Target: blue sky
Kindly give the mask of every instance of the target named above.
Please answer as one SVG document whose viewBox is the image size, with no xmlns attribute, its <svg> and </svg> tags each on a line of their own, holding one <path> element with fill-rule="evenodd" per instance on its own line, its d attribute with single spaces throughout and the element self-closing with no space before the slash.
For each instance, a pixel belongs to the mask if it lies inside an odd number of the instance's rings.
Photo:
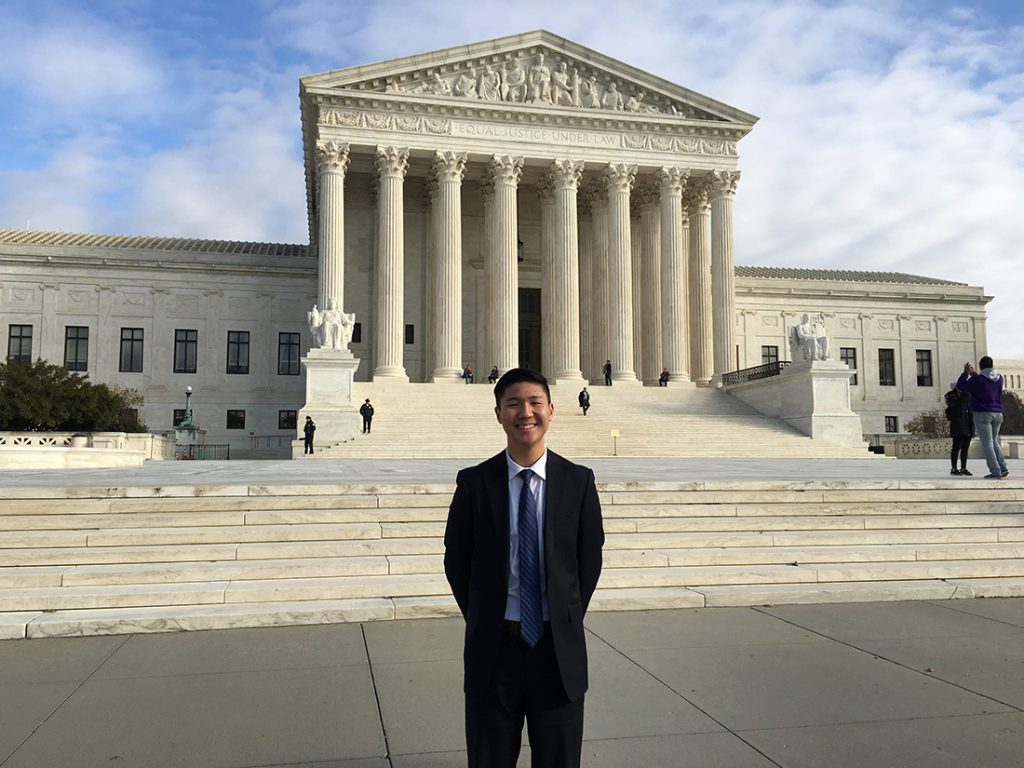
<svg viewBox="0 0 1024 768">
<path fill-rule="evenodd" d="M 4 0 L 0 30 L 0 227 L 297 242 L 307 241 L 297 90 L 299 76 L 543 28 L 761 117 L 761 121 L 740 145 L 742 178 L 735 203 L 736 263 L 913 272 L 980 285 L 997 298 L 989 305 L 989 351 L 998 358 L 1023 358 L 1024 234 L 1024 0 L 957 3 L 940 0 L 841 2 L 818 0 L 591 2 L 536 0 L 390 0 L 359 2 L 259 0 L 227 2 L 120 0 L 80 2 Z"/>
</svg>

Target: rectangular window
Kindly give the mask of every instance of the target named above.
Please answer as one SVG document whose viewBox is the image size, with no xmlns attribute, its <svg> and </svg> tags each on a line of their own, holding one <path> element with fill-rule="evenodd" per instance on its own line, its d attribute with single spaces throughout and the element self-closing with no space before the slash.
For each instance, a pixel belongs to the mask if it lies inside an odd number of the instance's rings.
<svg viewBox="0 0 1024 768">
<path fill-rule="evenodd" d="M 180 426 L 185 417 L 185 409 L 173 409 L 173 415 L 172 423 L 175 428 Z"/>
<path fill-rule="evenodd" d="M 249 374 L 249 353 L 250 333 L 246 331 L 228 331 L 227 344 L 227 361 L 226 374 Z"/>
<path fill-rule="evenodd" d="M 297 411 L 293 410 L 279 410 L 278 429 L 283 430 L 295 430 L 297 423 Z"/>
<path fill-rule="evenodd" d="M 278 375 L 299 375 L 300 371 L 299 351 L 300 337 L 300 333 L 282 332 L 279 335 L 278 360 Z"/>
<path fill-rule="evenodd" d="M 78 326 L 65 326 L 65 341 L 64 364 L 66 370 L 80 372 L 88 370 L 88 345 L 89 331 L 88 327 Z"/>
<path fill-rule="evenodd" d="M 890 348 L 880 348 L 878 351 L 879 369 L 879 382 L 880 386 L 895 386 L 896 382 L 894 349 Z"/>
<path fill-rule="evenodd" d="M 885 416 L 885 429 L 886 433 L 897 433 L 899 430 L 898 417 L 894 416 Z"/>
<path fill-rule="evenodd" d="M 245 410 L 228 409 L 226 413 L 226 429 L 245 429 Z"/>
<path fill-rule="evenodd" d="M 10 362 L 31 364 L 32 360 L 32 325 L 13 324 L 9 326 L 9 339 L 7 360 Z"/>
<path fill-rule="evenodd" d="M 173 373 L 197 373 L 197 347 L 198 331 L 191 329 L 175 329 L 174 363 Z"/>
<path fill-rule="evenodd" d="M 140 328 L 122 328 L 119 371 L 124 372 L 143 372 L 143 355 L 144 331 Z"/>
<path fill-rule="evenodd" d="M 353 328 L 352 343 L 361 343 L 361 322 L 355 322 Z"/>
<path fill-rule="evenodd" d="M 841 361 L 846 363 L 851 370 L 855 372 L 850 376 L 850 385 L 857 385 L 857 352 L 856 348 L 846 347 L 840 347 L 840 357 Z"/>
<path fill-rule="evenodd" d="M 411 345 L 414 344 L 414 325 L 410 324 L 405 324 L 405 339 L 404 343 L 407 345 Z"/>
<path fill-rule="evenodd" d="M 761 353 L 762 365 L 773 364 L 779 362 L 778 353 L 778 346 L 770 345 L 763 345 L 761 348 Z"/>
<path fill-rule="evenodd" d="M 917 381 L 917 385 L 921 387 L 929 387 L 933 386 L 932 366 L 932 354 L 930 350 L 916 350 Z"/>
</svg>

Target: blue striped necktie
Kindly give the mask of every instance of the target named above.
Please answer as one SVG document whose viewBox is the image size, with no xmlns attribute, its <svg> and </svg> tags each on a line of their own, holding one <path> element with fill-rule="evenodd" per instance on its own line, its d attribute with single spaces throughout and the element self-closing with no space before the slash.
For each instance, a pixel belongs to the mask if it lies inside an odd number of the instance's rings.
<svg viewBox="0 0 1024 768">
<path fill-rule="evenodd" d="M 538 525 L 536 500 L 530 488 L 530 481 L 534 474 L 532 470 L 526 469 L 519 473 L 523 486 L 519 497 L 518 524 L 519 542 L 518 546 L 520 601 L 520 633 L 522 638 L 531 648 L 536 646 L 543 634 L 543 616 L 542 605 Z"/>
</svg>

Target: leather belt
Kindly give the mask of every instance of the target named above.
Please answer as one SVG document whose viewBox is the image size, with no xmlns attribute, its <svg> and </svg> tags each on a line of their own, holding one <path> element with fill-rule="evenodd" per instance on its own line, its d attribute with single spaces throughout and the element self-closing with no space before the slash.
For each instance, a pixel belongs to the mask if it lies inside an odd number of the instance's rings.
<svg viewBox="0 0 1024 768">
<path fill-rule="evenodd" d="M 504 619 L 502 621 L 502 630 L 507 634 L 517 637 L 521 637 L 520 626 L 520 622 L 512 620 Z"/>
</svg>

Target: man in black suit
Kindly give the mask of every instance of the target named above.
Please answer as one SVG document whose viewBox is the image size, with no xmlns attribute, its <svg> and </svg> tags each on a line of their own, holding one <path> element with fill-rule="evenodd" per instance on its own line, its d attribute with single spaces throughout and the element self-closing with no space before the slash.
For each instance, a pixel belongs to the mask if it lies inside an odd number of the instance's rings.
<svg viewBox="0 0 1024 768">
<path fill-rule="evenodd" d="M 554 411 L 546 378 L 531 370 L 520 368 L 507 371 L 495 385 L 496 415 L 507 436 L 507 450 L 481 464 L 459 472 L 445 532 L 445 572 L 466 623 L 464 652 L 467 744 L 470 768 L 514 768 L 518 759 L 524 718 L 527 724 L 533 768 L 579 768 L 581 755 L 584 695 L 588 685 L 586 646 L 583 619 L 600 575 L 604 534 L 593 472 L 546 449 L 544 439 Z"/>
</svg>

